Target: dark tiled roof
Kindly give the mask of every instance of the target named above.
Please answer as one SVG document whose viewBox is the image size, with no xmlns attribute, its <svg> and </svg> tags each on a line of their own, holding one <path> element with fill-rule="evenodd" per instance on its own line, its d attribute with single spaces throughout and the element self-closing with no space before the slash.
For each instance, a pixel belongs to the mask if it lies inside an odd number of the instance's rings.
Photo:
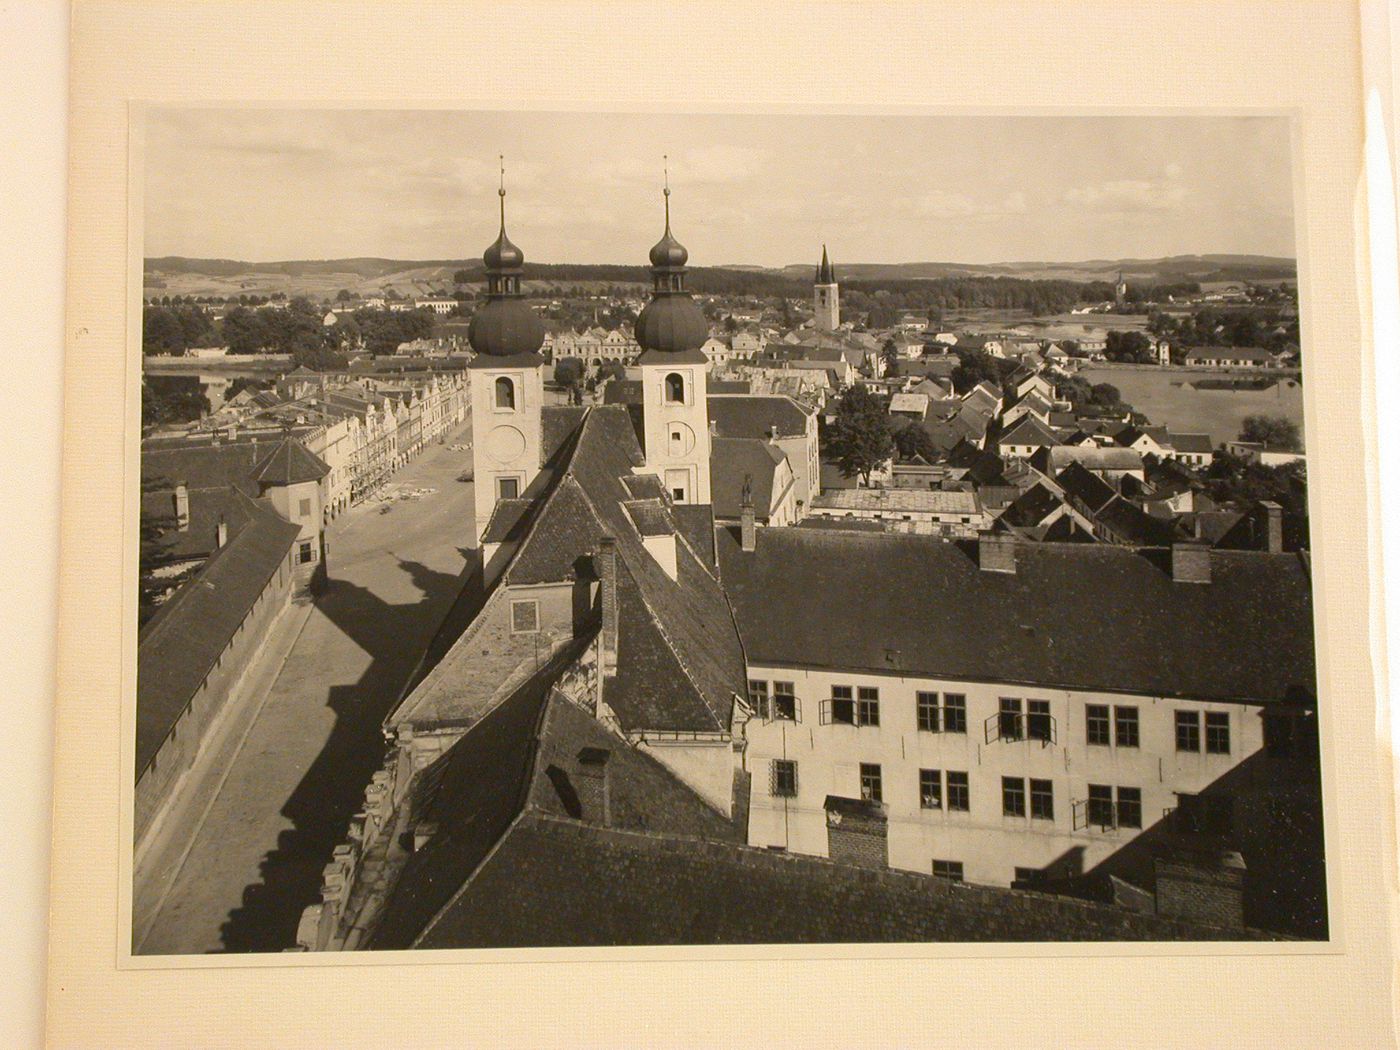
<svg viewBox="0 0 1400 1050">
<path fill-rule="evenodd" d="M 1072 463 L 1056 476 L 1055 481 L 1072 500 L 1077 500 L 1088 513 L 1093 514 L 1106 505 L 1117 496 L 1117 492 L 1105 481 L 1080 463 Z"/>
<path fill-rule="evenodd" d="M 1018 544 L 1015 574 L 981 571 L 967 546 L 924 536 L 863 534 L 802 529 L 761 529 L 755 553 L 743 553 L 729 529 L 718 532 L 720 564 L 750 663 L 836 668 L 1148 695 L 1222 699 L 1280 700 L 1296 688 L 1315 693 L 1311 590 L 1307 569 L 1295 555 L 1214 552 L 1210 585 L 1173 583 L 1162 552 L 1146 553 L 1112 545 Z"/>
<path fill-rule="evenodd" d="M 1097 511 L 1095 517 L 1100 524 L 1112 532 L 1119 542 L 1137 546 L 1168 546 L 1178 537 L 1174 524 L 1152 516 L 1130 501 L 1119 496 Z"/>
<path fill-rule="evenodd" d="M 1057 446 L 1060 442 L 1060 438 L 1036 417 L 1028 414 L 1019 419 L 1011 430 L 1001 435 L 997 442 L 999 446 L 1021 445 L 1041 447 Z"/>
<path fill-rule="evenodd" d="M 679 528 L 681 535 L 695 553 L 707 570 L 715 570 L 714 523 L 713 512 L 710 506 L 691 504 L 682 504 L 672 506 L 672 513 Z"/>
<path fill-rule="evenodd" d="M 709 420 L 716 425 L 716 435 L 721 438 L 763 439 L 769 437 L 770 427 L 776 426 L 779 437 L 798 437 L 806 435 L 809 416 L 806 411 L 788 396 L 715 396 L 707 399 Z"/>
<path fill-rule="evenodd" d="M 458 897 L 414 945 L 421 948 L 710 944 L 1219 939 L 1261 939 L 1261 933 L 1193 924 L 1082 900 L 961 884 L 908 872 L 868 870 L 817 858 L 671 835 L 614 829 L 533 814 L 518 824 Z"/>
<path fill-rule="evenodd" d="M 604 404 L 608 405 L 623 404 L 640 404 L 643 399 L 643 383 L 639 380 L 614 379 L 608 381 L 604 388 Z"/>
<path fill-rule="evenodd" d="M 273 575 L 277 573 L 300 532 L 300 526 L 286 521 L 270 508 L 254 502 L 240 493 L 237 497 L 248 520 L 238 533 L 162 606 L 140 632 L 138 645 L 136 770 L 143 773 Z"/>
<path fill-rule="evenodd" d="M 1209 454 L 1213 452 L 1210 435 L 1201 433 L 1171 433 L 1170 442 L 1178 453 Z"/>
<path fill-rule="evenodd" d="M 329 473 L 330 468 L 318 457 L 308 451 L 300 442 L 285 438 L 276 449 L 254 468 L 253 479 L 262 485 L 281 486 L 318 481 Z"/>
<path fill-rule="evenodd" d="M 998 520 L 1007 524 L 1023 528 L 1029 528 L 1039 525 L 1053 512 L 1062 506 L 1063 502 L 1058 495 L 1043 483 L 1038 483 L 1027 490 L 1003 511 Z"/>
<path fill-rule="evenodd" d="M 624 505 L 629 517 L 642 537 L 670 536 L 675 534 L 676 529 L 661 499 L 628 500 Z"/>
<path fill-rule="evenodd" d="M 541 411 L 542 439 L 542 457 L 545 462 L 550 461 L 562 450 L 569 438 L 575 435 L 586 411 L 584 407 L 551 405 L 543 407 Z"/>
<path fill-rule="evenodd" d="M 499 499 L 496 504 L 482 537 L 482 543 L 500 543 L 519 539 L 524 534 L 527 515 L 534 501 L 521 498 L 515 499 Z"/>
<path fill-rule="evenodd" d="M 711 442 L 711 497 L 715 516 L 722 519 L 738 520 L 740 514 L 742 491 L 746 476 L 752 479 L 752 497 L 757 516 L 765 520 L 777 494 L 775 487 L 777 470 L 785 460 L 783 453 L 768 441 L 748 439 L 713 438 Z"/>
</svg>

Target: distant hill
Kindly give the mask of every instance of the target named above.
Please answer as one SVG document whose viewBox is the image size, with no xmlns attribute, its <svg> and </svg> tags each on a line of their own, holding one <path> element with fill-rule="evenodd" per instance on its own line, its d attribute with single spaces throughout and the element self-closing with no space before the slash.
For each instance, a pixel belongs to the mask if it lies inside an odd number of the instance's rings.
<svg viewBox="0 0 1400 1050">
<path fill-rule="evenodd" d="M 399 260 L 374 257 L 253 263 L 224 259 L 199 259 L 174 256 L 145 259 L 146 290 L 171 295 L 222 296 L 245 294 L 331 297 L 342 288 L 363 296 L 392 288 L 405 295 L 426 295 L 450 291 L 454 272 L 465 269 L 478 281 L 483 267 L 480 259 L 444 260 Z M 1115 280 L 1120 271 L 1128 281 L 1144 283 L 1296 280 L 1296 261 L 1288 258 L 1248 255 L 1210 254 L 1148 259 L 1105 259 L 1074 262 L 1025 261 L 990 264 L 968 264 L 933 262 L 836 264 L 838 278 L 844 282 L 915 281 L 962 277 L 994 277 L 1083 282 Z M 646 269 L 640 266 L 526 263 L 526 276 L 531 282 L 650 283 Z M 704 284 L 703 275 L 764 275 L 785 282 L 810 283 L 816 267 L 809 262 L 778 267 L 761 267 L 743 264 L 697 269 L 696 287 Z M 713 282 L 717 291 L 730 282 Z"/>
</svg>

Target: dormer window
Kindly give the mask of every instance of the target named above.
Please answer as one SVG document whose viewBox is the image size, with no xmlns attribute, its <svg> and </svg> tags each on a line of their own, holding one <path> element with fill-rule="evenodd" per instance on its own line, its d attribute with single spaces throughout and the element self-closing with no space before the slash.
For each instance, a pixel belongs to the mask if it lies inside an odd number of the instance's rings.
<svg viewBox="0 0 1400 1050">
<path fill-rule="evenodd" d="M 678 373 L 670 373 L 664 378 L 664 395 L 666 403 L 673 404 L 681 404 L 685 402 L 685 382 L 683 376 Z"/>
<path fill-rule="evenodd" d="M 495 382 L 495 404 L 497 409 L 512 411 L 516 409 L 515 387 L 514 382 L 508 377 L 498 377 Z"/>
</svg>

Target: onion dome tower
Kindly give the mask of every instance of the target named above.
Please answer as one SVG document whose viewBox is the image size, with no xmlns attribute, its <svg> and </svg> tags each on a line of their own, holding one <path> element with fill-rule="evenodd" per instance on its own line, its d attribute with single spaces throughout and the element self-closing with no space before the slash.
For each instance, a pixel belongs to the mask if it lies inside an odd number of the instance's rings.
<svg viewBox="0 0 1400 1050">
<path fill-rule="evenodd" d="M 813 291 L 814 323 L 817 331 L 834 332 L 840 326 L 839 294 L 837 281 L 824 243 L 821 262 L 817 270 Z"/>
<path fill-rule="evenodd" d="M 684 285 L 688 253 L 672 234 L 669 219 L 669 170 L 664 181 L 665 233 L 649 254 L 654 283 L 652 298 L 636 320 L 636 339 L 643 351 L 637 362 L 643 377 L 643 436 L 647 467 L 657 474 L 675 503 L 710 504 L 710 440 L 707 411 L 707 359 L 700 348 L 709 336 L 706 320 Z"/>
<path fill-rule="evenodd" d="M 486 298 L 471 320 L 467 336 L 476 355 L 468 365 L 471 388 L 475 517 L 475 537 L 479 543 L 499 501 L 521 498 L 539 472 L 542 460 L 541 420 L 544 360 L 538 353 L 545 335 L 543 323 L 522 297 L 520 284 L 524 255 L 507 237 L 504 218 L 505 190 L 502 158 L 500 197 L 500 231 L 496 240 L 483 254 L 487 277 Z"/>
</svg>

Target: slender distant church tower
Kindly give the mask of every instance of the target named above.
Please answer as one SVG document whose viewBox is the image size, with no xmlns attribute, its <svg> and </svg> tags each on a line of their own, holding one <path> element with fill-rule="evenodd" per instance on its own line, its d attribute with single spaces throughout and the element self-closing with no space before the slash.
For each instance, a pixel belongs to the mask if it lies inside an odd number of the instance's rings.
<svg viewBox="0 0 1400 1050">
<path fill-rule="evenodd" d="M 504 210 L 505 192 L 502 166 L 499 238 L 482 254 L 488 280 L 485 302 L 474 312 L 467 336 L 476 355 L 470 363 L 475 510 L 474 535 L 478 544 L 498 500 L 520 497 L 539 473 L 542 463 L 541 418 L 544 360 L 538 353 L 545 335 L 543 323 L 523 299 L 520 285 L 524 255 L 506 236 Z"/>
<path fill-rule="evenodd" d="M 823 245 L 822 261 L 817 271 L 814 288 L 814 323 L 817 330 L 830 332 L 836 330 L 840 324 L 839 294 L 836 278 L 828 257 L 826 246 Z"/>
<path fill-rule="evenodd" d="M 673 499 L 679 503 L 710 504 L 710 446 L 707 410 L 707 360 L 700 348 L 708 337 L 708 325 L 684 284 L 688 251 L 673 237 L 669 223 L 669 178 L 663 189 L 666 222 L 664 236 L 649 252 L 654 286 L 651 300 L 638 317 L 634 334 L 643 351 L 637 362 L 642 374 L 644 447 L 647 469 L 656 473 Z"/>
</svg>

